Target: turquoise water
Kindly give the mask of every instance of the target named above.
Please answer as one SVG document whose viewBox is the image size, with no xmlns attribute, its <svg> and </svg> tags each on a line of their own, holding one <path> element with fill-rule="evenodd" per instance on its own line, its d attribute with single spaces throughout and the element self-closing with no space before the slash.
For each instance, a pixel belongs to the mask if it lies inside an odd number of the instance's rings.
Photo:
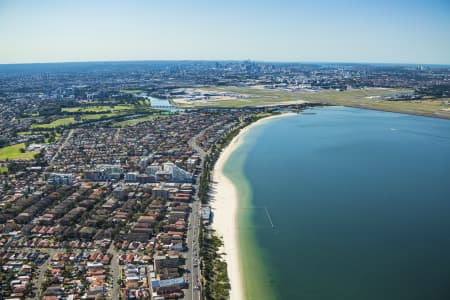
<svg viewBox="0 0 450 300">
<path fill-rule="evenodd" d="M 232 169 L 238 155 L 246 155 L 241 170 L 251 190 L 251 200 L 241 203 L 240 215 L 251 218 L 249 225 L 241 220 L 240 232 L 252 233 L 259 263 L 263 265 L 271 288 L 279 299 L 377 299 L 450 299 L 450 121 L 430 118 L 350 108 L 331 107 L 308 110 L 313 114 L 289 116 L 271 120 L 251 130 L 245 138 L 245 142 L 233 155 L 225 168 Z M 244 264 L 246 279 L 258 281 L 260 275 L 252 273 L 252 266 Z M 253 253 L 243 252 L 243 261 L 247 261 Z M 246 295 L 251 295 L 255 288 L 249 285 Z"/>
</svg>

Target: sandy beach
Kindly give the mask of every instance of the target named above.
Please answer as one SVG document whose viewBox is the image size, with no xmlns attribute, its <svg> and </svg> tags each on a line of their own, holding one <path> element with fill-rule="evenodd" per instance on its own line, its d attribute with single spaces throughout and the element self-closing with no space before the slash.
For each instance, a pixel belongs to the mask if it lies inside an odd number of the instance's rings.
<svg viewBox="0 0 450 300">
<path fill-rule="evenodd" d="M 240 265 L 239 246 L 239 236 L 237 227 L 238 194 L 235 187 L 229 178 L 225 176 L 223 169 L 226 162 L 235 149 L 239 147 L 244 137 L 249 130 L 254 127 L 262 124 L 272 119 L 294 114 L 292 113 L 284 113 L 259 120 L 242 129 L 240 132 L 222 152 L 218 160 L 215 165 L 213 172 L 213 181 L 216 182 L 216 193 L 211 204 L 214 214 L 214 220 L 212 226 L 216 231 L 219 236 L 223 238 L 224 246 L 222 251 L 226 253 L 225 258 L 227 264 L 231 287 L 230 296 L 230 300 L 237 300 L 244 299 L 244 294 L 241 269 Z"/>
</svg>

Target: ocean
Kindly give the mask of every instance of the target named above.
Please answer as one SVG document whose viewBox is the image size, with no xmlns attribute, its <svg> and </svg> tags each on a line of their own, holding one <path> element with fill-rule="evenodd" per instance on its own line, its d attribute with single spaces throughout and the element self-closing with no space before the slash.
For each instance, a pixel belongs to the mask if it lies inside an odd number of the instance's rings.
<svg viewBox="0 0 450 300">
<path fill-rule="evenodd" d="M 243 138 L 242 144 L 230 157 L 224 167 L 224 171 L 237 187 L 239 195 L 238 228 L 246 299 L 343 299 L 347 300 L 382 299 L 450 299 L 450 121 L 432 118 L 360 109 L 337 107 L 308 109 L 305 113 L 273 119 L 251 129 Z"/>
</svg>

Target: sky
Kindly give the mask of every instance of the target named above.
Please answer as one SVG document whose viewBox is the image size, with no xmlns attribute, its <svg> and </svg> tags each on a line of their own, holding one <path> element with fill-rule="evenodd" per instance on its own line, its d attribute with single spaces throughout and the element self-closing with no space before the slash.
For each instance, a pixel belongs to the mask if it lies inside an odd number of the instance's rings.
<svg viewBox="0 0 450 300">
<path fill-rule="evenodd" d="M 110 0 L 106 1 L 84 0 L 71 1 L 59 0 L 0 0 L 0 63 L 64 62 L 71 61 L 156 60 L 238 60 L 308 62 L 362 62 L 385 63 L 450 64 L 450 0 L 309 0 L 279 0 L 275 1 L 253 0 L 145 0 Z"/>
</svg>

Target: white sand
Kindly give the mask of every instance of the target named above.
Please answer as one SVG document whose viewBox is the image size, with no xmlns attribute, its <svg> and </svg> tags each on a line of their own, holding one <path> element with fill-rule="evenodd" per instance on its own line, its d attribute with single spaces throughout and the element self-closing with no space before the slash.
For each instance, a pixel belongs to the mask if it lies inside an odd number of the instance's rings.
<svg viewBox="0 0 450 300">
<path fill-rule="evenodd" d="M 239 147 L 243 138 L 250 129 L 263 123 L 271 119 L 288 115 L 292 115 L 294 113 L 287 113 L 264 118 L 244 128 L 240 132 L 222 152 L 213 170 L 213 179 L 216 183 L 216 193 L 211 204 L 214 213 L 214 217 L 212 226 L 216 231 L 219 236 L 223 238 L 224 245 L 223 250 L 226 254 L 224 258 L 227 264 L 231 287 L 230 296 L 230 300 L 239 300 L 244 299 L 244 294 L 241 269 L 240 265 L 239 246 L 237 223 L 238 195 L 235 187 L 229 178 L 224 175 L 223 168 L 226 162 L 235 149 Z"/>
</svg>

